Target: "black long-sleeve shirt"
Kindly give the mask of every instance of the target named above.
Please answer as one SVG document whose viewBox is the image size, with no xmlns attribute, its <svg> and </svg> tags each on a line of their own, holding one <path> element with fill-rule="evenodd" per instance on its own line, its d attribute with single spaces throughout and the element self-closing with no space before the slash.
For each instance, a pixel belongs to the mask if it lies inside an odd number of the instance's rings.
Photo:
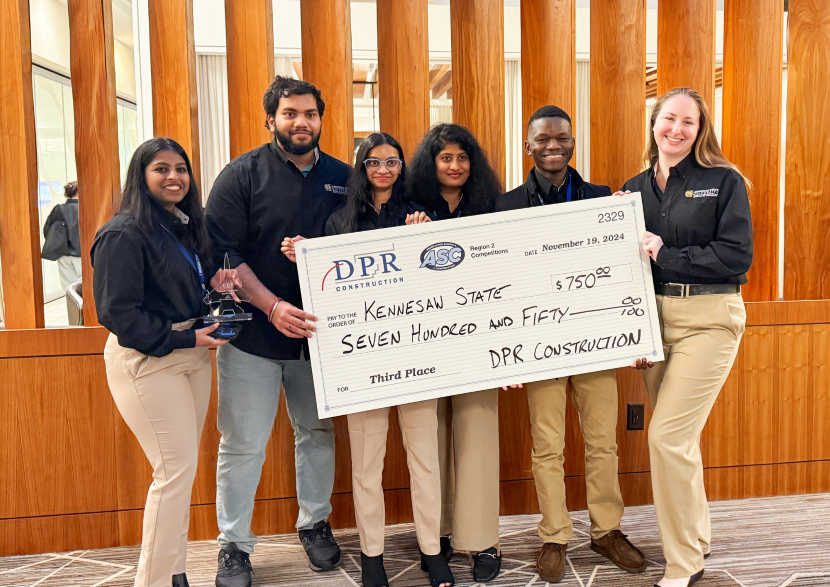
<svg viewBox="0 0 830 587">
<path fill-rule="evenodd" d="M 661 237 L 664 244 L 652 266 L 654 283 L 705 283 L 744 284 L 753 258 L 753 235 L 748 196 L 745 181 L 737 171 L 724 167 L 705 168 L 698 164 L 693 152 L 675 167 L 670 168 L 665 193 L 660 190 L 654 177 L 654 169 L 648 169 L 625 183 L 622 189 L 641 192 L 642 196 L 646 230 Z"/>
<path fill-rule="evenodd" d="M 172 324 L 203 316 L 207 313 L 198 276 L 169 234 L 165 232 L 161 225 L 171 231 L 181 243 L 185 243 L 183 226 L 180 217 L 187 218 L 182 212 L 179 218 L 157 206 L 159 223 L 149 235 L 140 230 L 133 215 L 118 214 L 98 231 L 91 251 L 94 270 L 93 289 L 99 322 L 117 336 L 120 346 L 134 349 L 144 354 L 159 357 L 164 356 L 176 349 L 195 347 L 196 338 L 194 330 L 172 331 Z M 204 266 L 206 282 L 210 278 Z"/>
<path fill-rule="evenodd" d="M 381 205 L 379 212 L 370 206 L 358 217 L 357 228 L 356 232 L 406 225 L 406 215 L 418 212 L 426 212 L 423 208 L 406 199 L 394 194 L 389 201 Z M 345 205 L 335 210 L 329 217 L 325 226 L 325 236 L 337 235 L 346 233 L 346 210 Z"/>
<path fill-rule="evenodd" d="M 350 167 L 346 164 L 323 153 L 306 175 L 291 162 L 276 142 L 272 141 L 238 157 L 221 172 L 213 186 L 206 210 L 208 230 L 214 246 L 214 261 L 219 268 L 227 252 L 232 269 L 245 262 L 264 286 L 277 296 L 297 307 L 302 307 L 297 267 L 280 252 L 282 239 L 299 235 L 309 238 L 323 236 L 325 223 L 331 212 L 341 204 Z M 231 344 L 247 353 L 271 359 L 291 360 L 300 358 L 303 340 L 286 337 L 270 324 L 265 313 L 248 304 L 246 310 L 253 313 L 253 320 L 243 326 L 241 333 Z"/>
</svg>

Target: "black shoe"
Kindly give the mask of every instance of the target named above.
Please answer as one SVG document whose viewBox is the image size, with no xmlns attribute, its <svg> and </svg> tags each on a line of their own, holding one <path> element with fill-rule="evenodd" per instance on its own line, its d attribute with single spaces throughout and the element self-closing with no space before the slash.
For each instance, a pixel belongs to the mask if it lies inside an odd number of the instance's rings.
<svg viewBox="0 0 830 587">
<path fill-rule="evenodd" d="M 216 587 L 251 587 L 251 580 L 252 568 L 249 558 L 249 554 L 238 549 L 234 543 L 230 543 L 226 549 L 221 549 L 218 558 L 218 570 L 215 582 Z"/>
<path fill-rule="evenodd" d="M 330 524 L 326 521 L 321 521 L 316 523 L 311 530 L 299 530 L 299 536 L 309 559 L 309 567 L 315 572 L 329 571 L 341 565 L 341 551 L 333 537 Z"/>
<path fill-rule="evenodd" d="M 389 583 L 383 563 L 383 554 L 371 557 L 365 555 L 361 550 L 361 575 L 363 587 L 389 587 Z"/>
<path fill-rule="evenodd" d="M 421 570 L 428 573 L 432 587 L 438 587 L 443 584 L 449 583 L 450 585 L 454 585 L 454 577 L 451 571 L 446 557 L 441 553 L 434 555 L 427 555 L 419 550 L 421 558 Z"/>
<path fill-rule="evenodd" d="M 490 581 L 497 577 L 500 571 L 502 556 L 495 546 L 474 555 L 473 577 L 476 582 L 485 582 Z"/>
<path fill-rule="evenodd" d="M 190 587 L 185 573 L 181 573 L 172 577 L 172 587 Z"/>
<path fill-rule="evenodd" d="M 688 587 L 691 587 L 698 583 L 702 578 L 704 574 L 704 570 L 702 570 L 690 577 L 688 584 L 687 583 Z M 660 587 L 659 585 L 655 584 L 654 587 Z"/>
<path fill-rule="evenodd" d="M 445 557 L 448 562 L 452 559 L 454 552 L 451 541 L 451 535 L 440 536 L 440 550 L 441 554 Z"/>
</svg>

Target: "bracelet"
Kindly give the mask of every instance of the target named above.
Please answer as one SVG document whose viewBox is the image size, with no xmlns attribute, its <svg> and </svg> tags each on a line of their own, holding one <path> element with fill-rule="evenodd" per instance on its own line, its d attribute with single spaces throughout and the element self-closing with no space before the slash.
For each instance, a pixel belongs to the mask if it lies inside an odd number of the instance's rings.
<svg viewBox="0 0 830 587">
<path fill-rule="evenodd" d="M 277 307 L 282 300 L 283 299 L 277 298 L 272 305 L 269 311 L 268 320 L 269 318 L 269 323 L 272 323 L 274 313 Z"/>
</svg>

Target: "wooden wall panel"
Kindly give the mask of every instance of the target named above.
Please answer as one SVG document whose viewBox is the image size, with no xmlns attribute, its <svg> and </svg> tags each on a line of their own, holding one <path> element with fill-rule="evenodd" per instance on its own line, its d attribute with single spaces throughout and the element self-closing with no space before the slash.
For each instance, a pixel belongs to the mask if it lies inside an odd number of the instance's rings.
<svg viewBox="0 0 830 587">
<path fill-rule="evenodd" d="M 522 91 L 522 135 L 524 139 L 528 119 L 539 108 L 546 105 L 555 105 L 563 108 L 575 122 L 576 89 L 575 0 L 521 0 L 521 69 Z M 525 175 L 533 166 L 532 157 L 525 155 L 523 161 Z M 541 40 L 556 37 L 555 51 L 550 44 Z M 575 157 L 570 164 L 575 166 Z"/>
<path fill-rule="evenodd" d="M 763 464 L 777 462 L 777 441 L 778 429 L 777 396 L 775 392 L 777 356 L 778 347 L 775 329 L 771 327 L 757 327 L 746 330 L 742 342 L 744 354 L 744 372 L 745 430 L 744 443 L 745 457 L 742 464 Z M 719 430 L 715 433 L 722 434 L 725 430 Z"/>
<path fill-rule="evenodd" d="M 196 77 L 196 60 L 193 27 L 193 9 L 192 0 L 148 0 L 149 14 L 151 73 L 154 135 L 175 139 L 190 156 L 197 187 L 200 183 L 198 101 Z"/>
<path fill-rule="evenodd" d="M 450 0 L 452 50 L 453 121 L 472 130 L 486 153 L 503 186 L 506 172 L 505 145 L 504 54 L 504 13 L 503 0 Z"/>
<path fill-rule="evenodd" d="M 813 424 L 811 412 L 815 405 L 812 399 L 810 358 L 811 354 L 811 327 L 804 325 L 777 327 L 778 355 L 777 365 L 778 381 L 776 387 L 778 391 L 772 401 L 777 403 L 778 433 L 776 442 L 778 453 L 778 462 L 810 461 L 810 443 L 813 436 Z"/>
<path fill-rule="evenodd" d="M 377 0 L 378 40 L 378 67 L 380 123 L 381 130 L 394 136 L 402 145 L 406 158 L 410 158 L 430 124 L 429 111 L 429 56 L 427 14 L 428 0 Z"/>
<path fill-rule="evenodd" d="M 811 450 L 810 455 L 812 460 L 830 460 L 830 403 L 830 324 L 810 326 L 810 367 L 811 403 L 809 407 L 812 418 Z"/>
<path fill-rule="evenodd" d="M 595 4 L 590 11 L 591 55 L 591 121 L 590 135 L 591 151 L 591 182 L 610 186 L 612 190 L 620 189 L 623 183 L 638 173 L 642 166 L 642 153 L 645 147 L 643 128 L 645 113 L 645 6 L 644 0 L 620 0 L 615 2 L 603 2 Z"/>
<path fill-rule="evenodd" d="M 754 253 L 753 264 L 748 276 L 748 284 L 741 289 L 745 301 L 772 301 L 778 299 L 778 247 L 782 94 L 781 90 L 783 55 L 783 9 L 779 0 L 731 0 L 725 3 L 724 34 L 722 143 L 725 156 L 739 167 L 752 182 L 750 201 L 754 232 Z"/>
<path fill-rule="evenodd" d="M 120 201 L 120 171 L 112 15 L 112 3 L 99 0 L 69 0 L 70 57 L 75 125 L 75 158 L 80 197 L 79 210 L 83 287 L 85 292 L 93 292 L 93 272 L 90 253 L 96 232 L 116 211 Z M 84 324 L 89 326 L 98 325 L 94 296 L 86 295 L 83 304 Z"/>
<path fill-rule="evenodd" d="M 830 231 L 830 209 L 826 202 L 826 195 L 830 189 L 830 142 L 815 137 L 825 137 L 830 131 L 830 102 L 827 97 L 830 84 L 826 75 L 828 56 L 830 52 L 830 3 L 822 0 L 793 0 L 790 4 L 789 19 L 788 80 L 785 223 L 784 294 L 785 299 L 830 299 L 830 247 L 827 242 L 827 236 Z"/>
<path fill-rule="evenodd" d="M 347 163 L 352 164 L 354 147 L 354 128 L 350 10 L 349 0 L 300 0 L 301 14 L 302 63 L 303 79 L 315 85 L 321 92 L 326 105 L 320 146 L 323 151 Z"/>
<path fill-rule="evenodd" d="M 8 399 L 15 409 L 4 433 L 4 443 L 16 448 L 14 453 L 3 452 L 3 469 L 6 474 L 0 481 L 0 494 L 5 499 L 0 505 L 0 517 L 20 518 L 118 510 L 115 490 L 114 427 L 110 409 L 111 402 L 102 356 L 91 356 L 0 360 L 0 378 L 8 392 Z"/>
<path fill-rule="evenodd" d="M 109 334 L 103 327 L 86 327 L 82 328 L 48 329 L 14 330 L 0 330 L 0 359 L 42 356 L 63 356 L 97 354 L 102 354 L 106 340 Z"/>
<path fill-rule="evenodd" d="M 0 244 L 5 328 L 42 328 L 44 324 L 44 310 L 38 217 L 37 164 L 32 78 L 29 4 L 27 0 L 4 0 L 0 5 L 0 91 L 4 105 L 0 111 L 0 228 Z"/>
<path fill-rule="evenodd" d="M 658 96 L 676 87 L 688 87 L 697 91 L 704 98 L 711 112 L 714 112 L 715 75 L 716 9 L 716 0 L 658 0 L 658 33 L 657 56 L 658 61 L 657 78 L 657 92 Z"/>
<path fill-rule="evenodd" d="M 227 48 L 228 96 L 230 157 L 232 159 L 272 139 L 270 133 L 264 125 L 263 95 L 275 78 L 272 0 L 225 0 L 225 16 Z"/>
</svg>

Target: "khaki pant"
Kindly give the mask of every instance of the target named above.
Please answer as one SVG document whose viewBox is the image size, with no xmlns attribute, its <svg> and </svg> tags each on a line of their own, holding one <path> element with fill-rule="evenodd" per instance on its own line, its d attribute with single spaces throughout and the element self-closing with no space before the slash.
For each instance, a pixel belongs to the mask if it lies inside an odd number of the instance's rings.
<svg viewBox="0 0 830 587">
<path fill-rule="evenodd" d="M 437 430 L 437 399 L 397 406 L 398 416 L 410 474 L 411 495 L 416 533 L 421 550 L 431 556 L 440 552 L 439 528 L 440 524 L 441 498 Z M 352 479 L 356 518 L 362 552 L 368 556 L 378 556 L 384 552 L 385 505 L 382 484 L 382 477 L 389 421 L 389 407 L 347 415 L 352 459 Z"/>
<path fill-rule="evenodd" d="M 438 426 L 439 456 L 441 460 L 442 501 L 441 536 L 451 534 L 454 548 L 461 551 L 479 552 L 499 544 L 499 485 L 500 479 L 499 454 L 498 389 L 487 390 L 438 399 Z"/>
<path fill-rule="evenodd" d="M 709 512 L 705 491 L 700 446 L 700 436 L 712 408 L 734 362 L 745 326 L 746 315 L 741 294 L 694 296 L 686 299 L 656 296 L 666 360 L 642 373 L 654 410 L 648 433 L 654 502 L 664 555 L 667 561 L 666 578 L 681 578 L 693 575 L 704 567 L 704 554 L 709 552 L 711 539 Z"/>
<path fill-rule="evenodd" d="M 526 384 L 533 441 L 532 464 L 538 499 L 542 516 L 538 529 L 539 535 L 543 542 L 565 544 L 571 539 L 573 532 L 572 522 L 566 504 L 564 461 L 567 383 L 570 379 L 571 396 L 578 413 L 585 446 L 585 477 L 592 538 L 599 538 L 618 528 L 624 511 L 624 506 L 619 485 L 616 434 L 618 399 L 616 379 L 614 369 Z"/>
<path fill-rule="evenodd" d="M 148 493 L 144 514 L 141 552 L 135 582 L 136 587 L 170 587 L 172 576 L 185 572 L 191 493 L 196 472 L 200 439 L 210 399 L 212 373 L 208 348 L 179 349 L 164 357 L 149 357 L 133 349 L 121 347 L 114 335 L 110 334 L 104 353 L 108 384 L 119 412 L 137 439 L 153 468 L 153 480 Z"/>
</svg>

